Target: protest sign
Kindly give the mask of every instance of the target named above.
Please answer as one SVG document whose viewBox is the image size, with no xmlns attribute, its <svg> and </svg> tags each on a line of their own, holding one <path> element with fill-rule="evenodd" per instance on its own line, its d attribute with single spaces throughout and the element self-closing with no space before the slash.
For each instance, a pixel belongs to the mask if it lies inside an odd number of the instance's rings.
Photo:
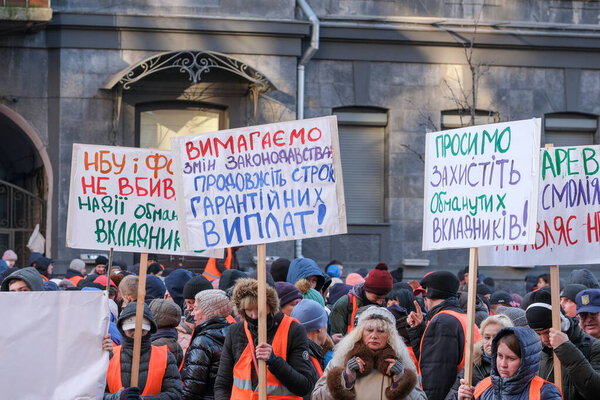
<svg viewBox="0 0 600 400">
<path fill-rule="evenodd" d="M 120 147 L 73 144 L 71 179 L 67 227 L 67 247 L 89 249 L 106 250 L 113 248 L 118 251 L 145 252 L 164 254 L 185 254 L 181 248 L 172 164 L 171 151 Z M 209 257 L 222 257 L 221 249 L 210 252 L 196 253 L 188 251 L 187 255 Z"/>
<path fill-rule="evenodd" d="M 427 134 L 426 145 L 423 250 L 450 248 L 464 248 L 496 244 L 518 244 L 533 243 L 535 231 L 535 217 L 537 210 L 537 193 L 540 134 L 540 119 L 527 120 L 468 127 Z"/>
<path fill-rule="evenodd" d="M 76 399 L 101 399 L 104 392 L 108 362 L 108 352 L 103 351 L 102 344 L 109 318 L 108 299 L 103 291 L 52 291 L 48 292 L 0 292 L 0 318 L 2 322 L 3 339 L 0 343 L 0 351 L 3 361 L 0 365 L 0 385 L 3 399 L 53 400 Z"/>
<path fill-rule="evenodd" d="M 173 138 L 172 143 L 177 191 L 183 194 L 177 198 L 182 245 L 196 249 L 221 248 L 347 233 L 336 117 L 319 118 L 286 122 Z"/>
<path fill-rule="evenodd" d="M 597 248 L 600 243 L 600 146 L 576 146 L 540 149 L 539 198 L 538 202 L 537 225 L 535 232 L 535 243 L 530 245 L 518 245 L 485 247 L 479 248 L 481 265 L 500 265 L 521 266 L 569 264 L 591 264 L 600 263 L 600 253 Z"/>
</svg>

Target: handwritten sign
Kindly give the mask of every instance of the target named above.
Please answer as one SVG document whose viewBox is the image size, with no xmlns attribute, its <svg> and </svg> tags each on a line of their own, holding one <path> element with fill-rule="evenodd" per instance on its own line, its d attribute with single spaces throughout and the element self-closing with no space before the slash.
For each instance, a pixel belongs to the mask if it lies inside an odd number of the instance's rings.
<svg viewBox="0 0 600 400">
<path fill-rule="evenodd" d="M 164 254 L 183 254 L 176 210 L 176 193 L 173 178 L 171 151 L 166 151 L 120 147 L 73 144 L 71 179 L 67 228 L 67 247 L 103 250 L 113 248 L 118 251 L 145 252 Z M 222 257 L 222 249 L 214 253 L 188 253 L 186 254 L 207 257 Z"/>
<path fill-rule="evenodd" d="M 520 245 L 485 247 L 479 250 L 480 264 L 485 265 L 502 265 L 519 266 L 573 264 L 600 264 L 600 146 L 578 146 L 541 149 L 537 225 L 535 232 L 535 243 L 531 245 Z"/>
<path fill-rule="evenodd" d="M 424 217 L 423 250 L 450 248 L 463 248 L 497 244 L 520 244 L 533 243 L 535 232 L 535 216 L 537 212 L 537 193 L 540 134 L 540 119 L 527 120 L 469 127 L 427 134 L 426 145 Z"/>
<path fill-rule="evenodd" d="M 336 117 L 326 117 L 228 130 L 212 133 L 172 138 L 177 189 L 183 194 L 178 199 L 178 208 L 181 219 L 182 245 L 198 249 L 216 248 L 273 242 L 347 233 Z"/>
</svg>

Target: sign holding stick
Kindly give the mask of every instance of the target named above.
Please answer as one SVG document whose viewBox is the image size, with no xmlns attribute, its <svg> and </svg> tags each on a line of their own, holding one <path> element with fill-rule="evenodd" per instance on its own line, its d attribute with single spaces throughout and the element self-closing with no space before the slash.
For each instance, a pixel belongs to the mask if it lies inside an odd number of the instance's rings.
<svg viewBox="0 0 600 400">
<path fill-rule="evenodd" d="M 257 269 L 258 291 L 258 343 L 267 343 L 267 332 L 266 321 L 268 312 L 267 308 L 266 293 L 266 244 L 259 244 L 257 247 Z M 263 360 L 259 360 L 258 368 L 259 390 L 259 400 L 267 400 L 267 371 L 266 362 Z"/>
<path fill-rule="evenodd" d="M 467 318 L 466 345 L 465 350 L 465 367 L 464 378 L 470 385 L 472 381 L 473 364 L 467 361 L 472 360 L 474 339 L 475 319 L 476 293 L 477 284 L 478 256 L 478 252 L 477 248 L 470 248 L 469 267 L 468 296 Z"/>
<path fill-rule="evenodd" d="M 559 268 L 557 264 L 550 267 L 551 290 L 552 316 L 552 328 L 561 332 L 560 294 L 560 287 Z M 556 353 L 553 351 L 554 371 L 554 383 L 559 388 L 562 394 L 562 372 L 561 363 Z"/>
<path fill-rule="evenodd" d="M 142 329 L 144 306 L 146 280 L 146 276 L 148 253 L 142 253 L 140 259 L 139 279 L 138 284 L 138 290 L 136 308 L 136 315 L 134 337 L 134 343 L 132 360 L 131 381 L 131 386 L 138 386 L 139 372 L 141 349 Z"/>
</svg>

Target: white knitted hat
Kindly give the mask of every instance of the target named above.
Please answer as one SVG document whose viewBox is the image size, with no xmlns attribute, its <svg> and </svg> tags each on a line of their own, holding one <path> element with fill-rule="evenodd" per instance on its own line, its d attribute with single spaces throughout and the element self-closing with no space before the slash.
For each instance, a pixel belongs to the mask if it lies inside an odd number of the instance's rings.
<svg viewBox="0 0 600 400">
<path fill-rule="evenodd" d="M 231 314 L 233 307 L 229 299 L 224 291 L 216 289 L 211 289 L 207 290 L 204 290 L 195 295 L 195 299 L 196 303 L 208 319 L 217 317 L 221 317 L 225 318 Z"/>
</svg>

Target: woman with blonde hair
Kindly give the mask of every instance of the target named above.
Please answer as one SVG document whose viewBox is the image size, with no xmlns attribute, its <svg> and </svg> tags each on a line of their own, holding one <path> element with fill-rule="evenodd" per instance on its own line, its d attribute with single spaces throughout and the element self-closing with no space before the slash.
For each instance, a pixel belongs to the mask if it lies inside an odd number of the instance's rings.
<svg viewBox="0 0 600 400">
<path fill-rule="evenodd" d="M 418 375 L 414 364 L 404 343 L 398 334 L 395 325 L 395 319 L 391 312 L 384 308 L 375 306 L 370 306 L 361 313 L 356 327 L 338 343 L 334 350 L 333 358 L 330 362 L 316 385 L 312 395 L 312 400 L 339 399 L 343 400 L 350 399 L 391 400 L 407 399 L 412 400 L 426 400 L 426 395 L 420 388 Z"/>
</svg>

